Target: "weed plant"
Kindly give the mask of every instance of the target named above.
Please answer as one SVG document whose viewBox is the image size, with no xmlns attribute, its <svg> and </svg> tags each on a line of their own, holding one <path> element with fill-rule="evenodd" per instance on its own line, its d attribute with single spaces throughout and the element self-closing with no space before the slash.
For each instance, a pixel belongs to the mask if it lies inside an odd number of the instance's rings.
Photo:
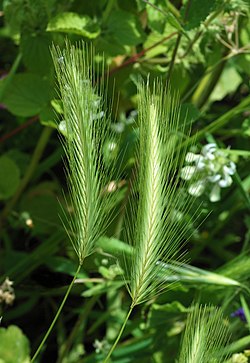
<svg viewBox="0 0 250 363">
<path fill-rule="evenodd" d="M 248 213 L 250 208 L 249 149 L 249 54 L 250 48 L 249 5 L 243 0 L 173 1 L 94 1 L 90 2 L 3 0 L 1 4 L 0 114 L 2 135 L 0 139 L 0 237 L 1 241 L 0 322 L 0 361 L 6 363 L 96 363 L 100 362 L 129 363 L 248 363 L 250 354 L 249 261 L 250 223 Z"/>
</svg>

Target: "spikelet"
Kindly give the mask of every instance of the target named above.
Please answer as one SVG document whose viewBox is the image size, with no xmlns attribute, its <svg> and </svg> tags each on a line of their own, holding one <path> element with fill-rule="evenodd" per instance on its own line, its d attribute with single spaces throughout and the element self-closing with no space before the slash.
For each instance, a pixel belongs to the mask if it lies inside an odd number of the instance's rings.
<svg viewBox="0 0 250 363">
<path fill-rule="evenodd" d="M 185 223 L 180 226 L 180 218 L 189 211 L 193 201 L 191 196 L 183 203 L 183 195 L 181 189 L 180 170 L 182 166 L 186 150 L 182 150 L 180 146 L 186 137 L 184 133 L 185 121 L 180 119 L 178 98 L 162 85 L 160 81 L 156 81 L 151 92 L 149 82 L 145 86 L 141 83 L 139 87 L 139 100 L 138 111 L 140 134 L 138 153 L 139 167 L 138 166 L 139 181 L 135 188 L 139 195 L 138 207 L 136 213 L 136 221 L 134 226 L 128 225 L 128 238 L 133 244 L 133 250 L 132 265 L 127 268 L 130 281 L 128 289 L 132 299 L 132 305 L 139 304 L 158 294 L 168 286 L 160 277 L 163 270 L 165 277 L 173 272 L 169 268 L 168 272 L 163 266 L 163 262 L 168 263 L 180 259 L 180 250 L 188 227 Z"/>
<path fill-rule="evenodd" d="M 210 306 L 201 307 L 197 304 L 191 307 L 191 312 L 188 317 L 183 339 L 182 341 L 180 355 L 176 363 L 219 363 L 224 362 L 223 356 L 224 347 L 228 340 L 229 336 L 226 320 L 223 319 L 222 309 Z"/>
<path fill-rule="evenodd" d="M 82 43 L 75 47 L 67 42 L 64 50 L 53 46 L 52 53 L 59 85 L 60 96 L 62 101 L 66 135 L 63 144 L 67 160 L 67 169 L 70 199 L 70 203 L 73 208 L 73 216 L 65 227 L 71 240 L 73 246 L 78 256 L 80 263 L 92 252 L 96 241 L 107 225 L 108 221 L 107 214 L 110 198 L 110 193 L 104 193 L 104 187 L 108 180 L 102 157 L 103 147 L 110 120 L 108 114 L 104 112 L 105 90 L 96 80 L 95 71 L 99 72 L 101 79 L 103 72 L 103 61 L 98 69 L 94 70 L 94 54 L 93 49 Z"/>
</svg>

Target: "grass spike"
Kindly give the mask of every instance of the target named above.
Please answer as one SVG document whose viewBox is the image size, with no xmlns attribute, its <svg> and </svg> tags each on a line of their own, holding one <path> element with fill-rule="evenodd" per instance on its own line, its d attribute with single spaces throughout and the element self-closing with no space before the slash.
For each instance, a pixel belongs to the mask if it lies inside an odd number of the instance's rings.
<svg viewBox="0 0 250 363">
<path fill-rule="evenodd" d="M 224 362 L 223 353 L 223 349 L 228 340 L 229 335 L 226 322 L 223 317 L 222 310 L 219 308 L 211 306 L 200 306 L 197 304 L 192 306 L 188 317 L 182 342 L 180 354 L 177 363 L 211 363 L 213 362 L 220 363 Z"/>
<path fill-rule="evenodd" d="M 181 231 L 176 213 L 186 213 L 190 208 L 194 199 L 190 197 L 183 206 L 182 195 L 179 188 L 182 184 L 179 175 L 179 171 L 183 163 L 185 152 L 178 147 L 184 138 L 185 120 L 180 120 L 178 98 L 169 88 L 165 89 L 159 80 L 155 82 L 150 92 L 149 80 L 146 85 L 140 84 L 139 89 L 139 97 L 138 114 L 140 125 L 139 164 L 139 201 L 137 215 L 137 222 L 134 234 L 131 238 L 134 242 L 134 251 L 131 270 L 128 272 L 131 278 L 129 290 L 134 305 L 139 304 L 158 294 L 166 287 L 158 277 L 161 266 L 158 261 L 168 262 L 180 259 L 179 253 L 183 237 L 186 231 L 185 226 Z"/>
<path fill-rule="evenodd" d="M 73 216 L 64 225 L 79 260 L 79 265 L 54 318 L 43 339 L 30 362 L 33 363 L 42 349 L 62 310 L 85 258 L 92 253 L 96 241 L 105 230 L 110 220 L 110 209 L 115 195 L 104 190 L 108 181 L 108 174 L 105 168 L 102 155 L 104 142 L 110 125 L 110 119 L 107 112 L 102 111 L 105 101 L 105 90 L 101 83 L 96 81 L 95 72 L 100 73 L 98 78 L 103 79 L 104 69 L 104 61 L 98 69 L 94 68 L 94 50 L 83 43 L 74 46 L 66 41 L 66 47 L 62 50 L 57 46 L 52 46 L 52 57 L 54 62 L 59 88 L 59 93 L 62 103 L 66 137 L 62 140 L 67 162 L 66 170 L 67 170 L 70 199 L 70 205 L 73 209 Z"/>
<path fill-rule="evenodd" d="M 52 51 L 63 108 L 67 136 L 63 142 L 68 164 L 67 169 L 70 197 L 70 203 L 73 208 L 74 217 L 69 221 L 71 241 L 81 263 L 93 250 L 96 241 L 104 230 L 108 221 L 104 213 L 110 203 L 111 194 L 103 192 L 105 186 L 108 181 L 102 159 L 103 144 L 108 130 L 110 120 L 108 114 L 103 111 L 103 105 L 105 101 L 105 90 L 95 77 L 95 71 L 99 72 L 102 79 L 103 69 L 103 63 L 95 70 L 93 49 L 83 43 L 75 47 L 67 43 L 65 48 L 62 52 L 59 47 L 53 47 Z M 102 118 L 100 123 L 100 114 Z"/>
<path fill-rule="evenodd" d="M 138 193 L 138 207 L 135 213 L 136 221 L 135 226 L 127 225 L 128 239 L 133 244 L 131 266 L 125 262 L 127 273 L 127 280 L 130 281 L 127 285 L 132 301 L 126 320 L 127 321 L 135 305 L 140 304 L 157 295 L 170 286 L 160 278 L 160 273 L 164 268 L 162 262 L 170 264 L 181 260 L 180 250 L 182 246 L 185 233 L 188 228 L 187 224 L 183 224 L 180 231 L 179 219 L 175 217 L 177 213 L 183 214 L 191 210 L 193 199 L 190 195 L 184 204 L 181 189 L 183 183 L 180 178 L 180 170 L 183 164 L 186 151 L 179 147 L 185 139 L 184 131 L 186 127 L 185 120 L 180 120 L 180 110 L 178 98 L 169 88 L 165 88 L 160 81 L 155 81 L 151 92 L 148 78 L 147 84 L 139 83 L 139 95 L 138 114 L 140 134 L 137 153 L 139 161 L 138 174 L 138 184 L 134 186 L 134 192 L 135 200 Z M 104 362 L 108 361 L 120 338 L 125 327 L 125 321 L 118 335 Z M 170 269 L 163 274 L 172 274 L 174 270 Z M 132 202 L 130 210 L 135 210 Z"/>
</svg>

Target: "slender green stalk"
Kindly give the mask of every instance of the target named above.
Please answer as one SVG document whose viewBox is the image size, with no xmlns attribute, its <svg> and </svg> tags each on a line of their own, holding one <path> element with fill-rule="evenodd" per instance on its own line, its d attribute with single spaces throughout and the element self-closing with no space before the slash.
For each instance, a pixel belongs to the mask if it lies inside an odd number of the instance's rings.
<svg viewBox="0 0 250 363">
<path fill-rule="evenodd" d="M 134 304 L 131 304 L 130 308 L 126 317 L 122 325 L 117 337 L 110 350 L 107 356 L 104 361 L 104 363 L 107 363 L 112 354 L 118 343 L 121 337 L 126 326 L 128 320 L 133 310 L 134 306 Z"/>
<path fill-rule="evenodd" d="M 175 60 L 180 43 L 182 37 L 182 33 L 179 33 L 176 40 L 175 47 L 173 51 L 172 57 L 171 60 L 169 67 L 167 78 L 167 84 L 169 83 L 174 66 Z"/>
<path fill-rule="evenodd" d="M 207 126 L 205 126 L 202 130 L 198 131 L 195 135 L 190 137 L 182 143 L 181 147 L 186 146 L 193 144 L 195 140 L 198 141 L 208 133 L 212 133 L 226 125 L 232 118 L 243 112 L 249 108 L 250 102 L 250 96 L 244 98 L 239 104 L 225 113 Z"/>
<path fill-rule="evenodd" d="M 167 84 L 168 85 L 170 81 L 171 75 L 172 72 L 174 67 L 175 61 L 182 36 L 183 35 L 180 31 L 176 40 L 175 47 L 172 56 L 168 72 L 167 81 L 166 85 Z M 184 19 L 184 22 L 188 14 L 189 9 L 191 2 L 191 0 L 188 0 L 186 4 L 186 8 L 183 21 Z"/>
<path fill-rule="evenodd" d="M 53 328 L 61 312 L 70 293 L 78 274 L 80 270 L 82 265 L 80 263 L 73 278 L 60 305 L 54 318 L 43 339 L 33 356 L 31 360 L 31 363 L 33 363 L 42 349 Z"/>
<path fill-rule="evenodd" d="M 20 183 L 18 188 L 16 192 L 12 198 L 6 205 L 1 214 L 0 219 L 0 225 L 2 224 L 19 199 L 29 182 L 33 175 L 35 171 L 39 161 L 40 160 L 50 138 L 52 131 L 53 133 L 53 128 L 45 127 L 43 130 L 39 139 L 36 147 L 32 156 L 32 158 L 29 165 L 28 166 L 24 176 Z"/>
<path fill-rule="evenodd" d="M 192 99 L 192 103 L 198 108 L 202 108 L 202 106 L 204 106 L 215 87 L 221 75 L 227 60 L 223 60 L 222 62 L 215 67 L 211 73 L 209 72 L 200 80 L 199 85 L 193 95 Z"/>
</svg>

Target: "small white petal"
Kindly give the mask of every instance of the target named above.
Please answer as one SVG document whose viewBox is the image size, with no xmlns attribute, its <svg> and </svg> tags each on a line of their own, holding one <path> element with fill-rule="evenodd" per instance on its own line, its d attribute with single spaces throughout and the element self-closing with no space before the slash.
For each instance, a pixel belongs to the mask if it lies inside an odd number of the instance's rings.
<svg viewBox="0 0 250 363">
<path fill-rule="evenodd" d="M 224 174 L 224 178 L 219 181 L 218 183 L 220 187 L 224 188 L 229 187 L 232 183 L 233 180 L 232 180 L 231 176 L 230 176 L 226 174 Z"/>
<path fill-rule="evenodd" d="M 212 153 L 207 153 L 206 156 L 207 159 L 211 161 L 215 160 L 215 155 Z"/>
<path fill-rule="evenodd" d="M 201 180 L 197 182 L 192 184 L 188 189 L 189 194 L 190 194 L 197 197 L 201 196 L 205 190 L 206 183 L 205 180 Z"/>
<path fill-rule="evenodd" d="M 216 148 L 216 144 L 212 143 L 210 143 L 206 145 L 202 148 L 202 154 L 207 157 L 208 154 L 211 155 L 213 154 L 217 147 Z"/>
<path fill-rule="evenodd" d="M 210 196 L 209 197 L 211 202 L 216 202 L 220 200 L 220 188 L 218 184 L 215 184 L 210 193 Z"/>
<path fill-rule="evenodd" d="M 211 183 L 215 183 L 221 179 L 221 175 L 219 174 L 214 174 L 216 175 L 209 176 L 208 179 Z"/>
<path fill-rule="evenodd" d="M 188 152 L 186 155 L 185 160 L 186 162 L 191 163 L 197 160 L 198 158 L 199 160 L 200 155 L 195 154 L 191 152 Z"/>
<path fill-rule="evenodd" d="M 233 175 L 234 174 L 236 170 L 236 166 L 235 163 L 232 162 L 231 161 L 229 166 L 225 165 L 223 168 L 224 172 L 230 175 Z"/>
<path fill-rule="evenodd" d="M 185 180 L 190 180 L 193 176 L 195 174 L 196 168 L 195 166 L 186 166 L 181 169 L 181 178 Z"/>
<path fill-rule="evenodd" d="M 206 164 L 205 163 L 205 158 L 203 156 L 199 155 L 199 157 L 196 162 L 196 165 L 197 169 L 201 170 L 204 169 Z"/>
</svg>

